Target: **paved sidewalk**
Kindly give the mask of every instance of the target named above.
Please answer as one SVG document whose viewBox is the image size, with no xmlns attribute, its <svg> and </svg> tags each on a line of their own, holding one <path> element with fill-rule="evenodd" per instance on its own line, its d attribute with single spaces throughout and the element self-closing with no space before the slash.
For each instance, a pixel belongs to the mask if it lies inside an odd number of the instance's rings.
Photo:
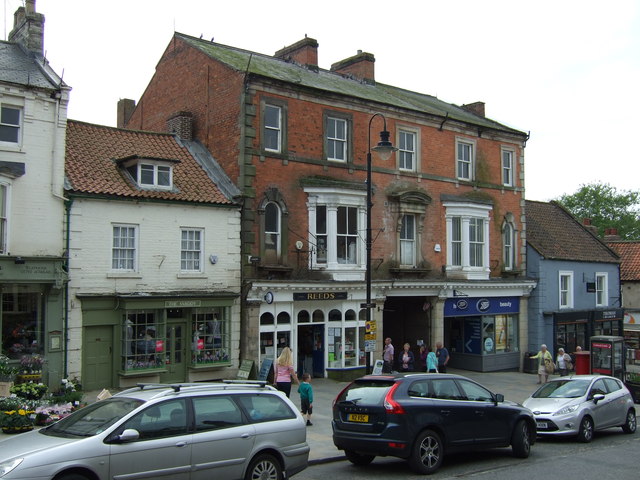
<svg viewBox="0 0 640 480">
<path fill-rule="evenodd" d="M 311 448 L 309 460 L 311 464 L 328 462 L 345 458 L 344 454 L 333 445 L 331 421 L 333 400 L 343 388 L 347 386 L 348 382 L 339 382 L 324 378 L 314 378 L 312 382 L 314 394 L 312 426 L 307 427 L 307 440 Z M 537 375 L 515 372 L 496 372 L 486 373 L 452 369 L 447 372 L 463 375 L 480 383 L 493 392 L 503 394 L 506 399 L 521 403 L 536 389 Z M 296 386 L 292 386 L 291 400 L 299 407 L 300 401 Z M 85 399 L 88 403 L 95 402 L 99 392 L 87 392 Z M 0 442 L 11 436 L 0 433 Z"/>
</svg>

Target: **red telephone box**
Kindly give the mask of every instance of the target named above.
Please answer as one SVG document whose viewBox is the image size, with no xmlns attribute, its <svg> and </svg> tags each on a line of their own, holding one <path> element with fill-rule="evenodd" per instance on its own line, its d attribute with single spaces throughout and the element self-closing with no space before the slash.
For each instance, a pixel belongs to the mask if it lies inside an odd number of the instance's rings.
<svg viewBox="0 0 640 480">
<path fill-rule="evenodd" d="M 591 373 L 607 375 L 618 378 L 624 381 L 625 379 L 624 337 L 619 336 L 592 336 L 590 341 Z"/>
</svg>

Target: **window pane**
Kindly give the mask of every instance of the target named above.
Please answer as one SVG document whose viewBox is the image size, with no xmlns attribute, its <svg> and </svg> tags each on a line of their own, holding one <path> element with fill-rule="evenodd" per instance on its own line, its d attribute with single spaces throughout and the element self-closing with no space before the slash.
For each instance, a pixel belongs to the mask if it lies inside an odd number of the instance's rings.
<svg viewBox="0 0 640 480">
<path fill-rule="evenodd" d="M 113 233 L 112 264 L 112 269 L 119 270 L 135 270 L 135 236 L 136 232 L 135 227 L 119 226 L 113 226 Z"/>
<path fill-rule="evenodd" d="M 201 271 L 201 230 L 182 230 L 181 235 L 181 271 Z"/>
<path fill-rule="evenodd" d="M 142 164 L 140 166 L 140 183 L 146 185 L 154 185 L 154 165 Z"/>
<path fill-rule="evenodd" d="M 20 120 L 20 110 L 18 109 L 7 107 L 1 107 L 1 117 L 0 122 L 4 125 L 8 125 L 19 126 Z"/>
<path fill-rule="evenodd" d="M 170 179 L 171 181 L 171 168 L 166 166 L 159 166 L 157 167 L 158 171 L 158 185 L 161 186 L 170 186 L 171 184 Z"/>
<path fill-rule="evenodd" d="M 279 209 L 277 205 L 273 203 L 268 203 L 265 208 L 265 230 L 268 232 L 280 232 L 279 223 Z"/>
<path fill-rule="evenodd" d="M 280 127 L 280 108 L 276 106 L 270 105 L 266 105 L 265 108 L 265 119 L 264 117 L 265 126 L 277 129 L 281 128 Z"/>
<path fill-rule="evenodd" d="M 273 151 L 280 151 L 281 125 L 281 108 L 273 105 L 266 105 L 264 113 L 264 148 Z"/>
<path fill-rule="evenodd" d="M 451 244 L 452 248 L 452 265 L 457 266 L 462 266 L 462 246 L 461 217 L 453 217 L 452 220 L 452 240 Z"/>
<path fill-rule="evenodd" d="M 122 368 L 126 371 L 154 368 L 160 368 L 165 366 L 165 351 L 166 339 L 164 333 L 164 324 L 159 323 L 158 317 L 154 311 L 134 310 L 123 314 L 122 333 L 123 344 L 122 352 Z"/>
<path fill-rule="evenodd" d="M 316 260 L 319 263 L 326 263 L 327 259 L 327 229 L 326 210 L 326 206 L 318 206 L 316 209 L 316 249 L 317 253 Z"/>
</svg>

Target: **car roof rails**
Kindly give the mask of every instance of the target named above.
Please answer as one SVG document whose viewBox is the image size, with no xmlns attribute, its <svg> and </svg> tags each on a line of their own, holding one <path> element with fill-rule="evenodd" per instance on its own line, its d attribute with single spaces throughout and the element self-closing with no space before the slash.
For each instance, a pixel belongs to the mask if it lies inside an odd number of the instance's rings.
<svg viewBox="0 0 640 480">
<path fill-rule="evenodd" d="M 267 386 L 268 382 L 264 380 L 238 380 L 224 379 L 222 383 L 232 385 L 257 386 L 263 388 Z"/>
</svg>

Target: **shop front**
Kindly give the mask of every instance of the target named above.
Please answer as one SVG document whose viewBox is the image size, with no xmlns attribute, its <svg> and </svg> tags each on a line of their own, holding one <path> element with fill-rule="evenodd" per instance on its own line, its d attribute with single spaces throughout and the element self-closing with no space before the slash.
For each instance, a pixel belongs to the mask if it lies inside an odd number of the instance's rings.
<svg viewBox="0 0 640 480">
<path fill-rule="evenodd" d="M 228 367 L 237 367 L 233 360 L 238 358 L 239 321 L 233 322 L 232 318 L 239 318 L 236 295 L 205 295 L 180 297 L 139 295 L 132 294 L 113 297 L 82 296 L 83 339 L 82 358 L 82 378 L 86 389 L 95 389 L 107 386 L 126 387 L 141 382 L 188 382 L 232 378 Z"/>
<path fill-rule="evenodd" d="M 2 294 L 2 301 L 0 307 L 0 322 L 2 333 L 2 348 L 1 353 L 9 357 L 11 363 L 19 367 L 22 360 L 26 357 L 37 355 L 43 358 L 42 381 L 52 388 L 57 388 L 66 372 L 64 366 L 64 287 L 67 277 L 63 267 L 64 261 L 60 258 L 28 257 L 0 257 L 0 286 Z"/>
<path fill-rule="evenodd" d="M 558 348 L 562 347 L 567 352 L 571 353 L 576 351 L 577 346 L 584 348 L 589 345 L 589 339 L 593 336 L 605 335 L 622 336 L 624 331 L 623 327 L 624 309 L 609 309 L 607 310 L 588 310 L 565 312 L 555 312 L 553 316 L 554 318 L 554 337 L 553 353 L 557 352 Z"/>
<path fill-rule="evenodd" d="M 455 368 L 478 371 L 516 370 L 520 368 L 520 297 L 467 297 L 446 299 L 444 305 L 444 333 L 445 345 L 450 349 L 451 359 L 449 365 Z"/>
<path fill-rule="evenodd" d="M 339 379 L 355 378 L 365 373 L 367 343 L 365 336 L 365 310 L 360 308 L 361 300 L 355 299 L 344 290 L 317 289 L 309 290 L 302 289 L 292 292 L 272 288 L 264 293 L 264 302 L 260 305 L 259 324 L 259 361 L 261 365 L 266 358 L 276 362 L 284 347 L 290 347 L 293 352 L 295 367 L 299 375 L 309 373 L 316 377 L 327 377 Z"/>
</svg>

